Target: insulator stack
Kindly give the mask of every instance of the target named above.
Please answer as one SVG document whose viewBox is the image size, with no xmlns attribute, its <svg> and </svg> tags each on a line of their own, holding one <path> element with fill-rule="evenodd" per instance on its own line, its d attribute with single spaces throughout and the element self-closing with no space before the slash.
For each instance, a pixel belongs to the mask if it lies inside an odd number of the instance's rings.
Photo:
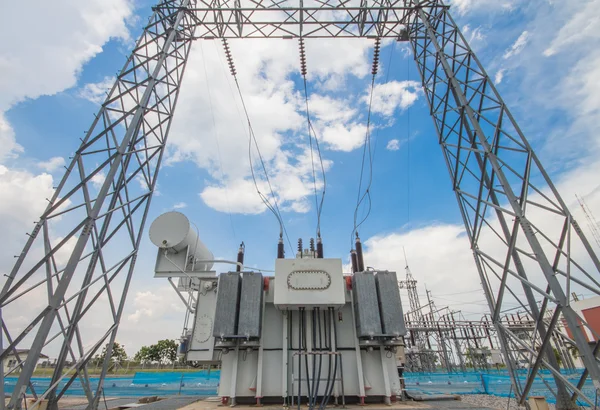
<svg viewBox="0 0 600 410">
<path fill-rule="evenodd" d="M 237 258 L 237 262 L 238 264 L 236 270 L 237 272 L 241 272 L 241 269 L 244 262 L 245 245 L 244 242 L 242 242 L 239 248 Z"/>
<path fill-rule="evenodd" d="M 300 255 L 302 255 L 303 251 L 303 243 L 301 238 L 298 239 L 298 244 L 297 249 Z"/>
<path fill-rule="evenodd" d="M 231 74 L 235 77 L 236 76 L 236 72 L 233 60 L 229 46 L 227 41 L 224 37 L 222 40 L 225 53 Z"/>
<path fill-rule="evenodd" d="M 372 71 L 372 75 L 376 75 L 378 71 L 379 54 L 380 54 L 381 39 L 378 36 L 375 41 L 374 51 L 373 62 Z"/>
<path fill-rule="evenodd" d="M 277 257 L 278 259 L 282 259 L 285 258 L 285 254 L 284 245 L 283 239 L 280 237 L 277 248 Z"/>
<path fill-rule="evenodd" d="M 358 235 L 358 233 L 356 233 L 356 238 L 355 245 L 357 260 L 357 266 L 358 272 L 364 272 L 365 269 L 364 264 L 362 245 L 362 244 Z"/>
<path fill-rule="evenodd" d="M 310 238 L 310 252 L 314 254 L 315 250 L 315 243 L 314 238 Z"/>
<path fill-rule="evenodd" d="M 300 56 L 301 70 L 301 74 L 305 77 L 307 73 L 306 63 L 306 59 L 305 48 L 303 38 L 299 39 Z"/>
<path fill-rule="evenodd" d="M 321 239 L 320 236 L 317 239 L 317 258 L 322 258 L 324 257 L 323 250 L 323 244 Z"/>
<path fill-rule="evenodd" d="M 356 252 L 353 248 L 351 251 L 351 259 L 352 269 L 352 273 L 354 273 L 358 272 L 358 261 Z"/>
</svg>

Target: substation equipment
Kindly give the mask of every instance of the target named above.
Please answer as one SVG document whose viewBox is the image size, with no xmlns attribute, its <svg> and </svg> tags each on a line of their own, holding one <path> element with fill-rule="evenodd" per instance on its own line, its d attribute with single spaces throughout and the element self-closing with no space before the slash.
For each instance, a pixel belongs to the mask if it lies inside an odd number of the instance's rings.
<svg viewBox="0 0 600 410">
<path fill-rule="evenodd" d="M 177 290 L 181 297 L 183 292 L 194 292 L 194 319 L 192 328 L 184 332 L 180 349 L 187 362 L 212 364 L 219 363 L 221 368 L 218 392 L 224 403 L 255 402 L 274 402 L 289 405 L 300 402 L 313 407 L 317 404 L 382 401 L 389 403 L 401 394 L 396 351 L 403 348 L 406 331 L 396 273 L 388 271 L 362 271 L 344 275 L 342 260 L 338 258 L 324 258 L 322 242 L 303 250 L 301 241 L 295 258 L 284 258 L 282 243 L 278 248 L 274 276 L 266 276 L 259 272 L 244 268 L 244 248 L 239 249 L 236 269 L 218 274 L 211 270 L 213 256 L 198 238 L 197 232 L 181 212 L 168 212 L 158 217 L 150 227 L 150 238 L 158 248 L 155 278 L 178 278 Z M 362 265 L 362 251 L 354 257 Z"/>
<path fill-rule="evenodd" d="M 355 38 L 372 39 L 376 50 L 386 39 L 405 42 L 412 52 L 443 156 L 464 225 L 477 272 L 517 400 L 524 405 L 535 381 L 545 372 L 551 373 L 558 410 L 571 410 L 578 399 L 594 406 L 596 388 L 600 388 L 600 367 L 595 356 L 600 350 L 600 336 L 590 344 L 585 333 L 591 326 L 570 304 L 570 292 L 582 290 L 600 295 L 600 260 L 496 87 L 442 0 L 341 1 L 255 0 L 163 0 L 158 3 L 109 92 L 90 124 L 39 220 L 35 222 L 0 291 L 0 318 L 3 335 L 0 339 L 0 361 L 14 354 L 16 365 L 0 373 L 0 396 L 4 395 L 4 378 L 19 373 L 7 409 L 21 409 L 23 396 L 28 390 L 39 403 L 46 398 L 50 410 L 54 410 L 73 382 L 80 381 L 90 409 L 97 409 L 138 257 L 140 247 L 193 41 L 222 41 L 231 74 L 237 76 L 228 39 L 262 39 L 297 40 L 302 48 L 300 70 L 304 75 L 312 66 L 304 51 L 312 39 Z M 283 317 L 295 328 L 307 329 L 307 344 L 312 350 L 312 309 L 335 313 L 335 281 L 344 276 L 324 259 L 313 267 L 328 272 L 332 281 L 327 298 L 301 311 L 294 306 L 285 309 L 274 297 L 292 262 L 278 259 L 274 283 L 262 295 L 265 308 L 261 320 L 270 317 L 273 308 Z M 576 380 L 564 374 L 550 343 L 561 322 L 571 330 L 568 343 L 576 349 L 585 369 Z M 60 346 L 49 389 L 38 393 L 31 381 L 41 352 L 49 343 Z M 516 302 L 536 322 L 532 334 L 539 348 L 522 341 L 519 333 L 502 321 L 502 313 Z M 106 322 L 97 333 L 85 334 L 80 326 L 108 299 Z M 231 346 L 239 332 L 234 324 L 235 334 L 218 335 L 214 350 L 229 349 L 223 364 L 239 353 Z M 19 312 L 19 305 L 32 289 L 44 289 L 39 308 Z M 361 296 L 344 290 L 344 306 L 337 306 L 339 334 L 344 334 L 348 315 L 348 298 Z M 98 380 L 91 380 L 87 365 L 106 345 L 107 349 Z M 263 365 L 275 355 L 265 348 L 270 324 L 261 333 Z M 520 372 L 515 351 L 527 354 L 527 375 Z M 20 327 L 5 319 L 16 312 L 27 314 Z M 349 353 L 340 350 L 345 374 L 353 367 Z M 236 393 L 247 365 L 243 360 L 236 370 Z M 350 372 L 344 389 L 355 394 Z M 374 51 L 372 72 L 375 77 L 378 59 Z M 26 358 L 19 349 L 29 350 Z"/>
</svg>

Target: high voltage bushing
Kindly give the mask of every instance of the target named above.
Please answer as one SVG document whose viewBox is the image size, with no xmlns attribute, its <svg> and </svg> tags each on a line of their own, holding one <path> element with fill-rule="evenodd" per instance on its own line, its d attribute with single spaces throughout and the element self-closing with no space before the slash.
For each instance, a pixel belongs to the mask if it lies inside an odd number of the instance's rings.
<svg viewBox="0 0 600 410">
<path fill-rule="evenodd" d="M 301 74 L 305 77 L 307 73 L 306 63 L 306 59 L 305 48 L 303 38 L 299 38 L 300 57 L 301 69 Z"/>
<path fill-rule="evenodd" d="M 380 49 L 381 40 L 378 36 L 375 41 L 374 51 L 373 62 L 372 71 L 372 75 L 376 75 L 378 71 L 378 65 Z"/>
<path fill-rule="evenodd" d="M 223 38 L 222 41 L 226 57 L 232 76 L 236 77 L 236 72 L 233 60 L 230 49 L 228 44 L 227 39 Z"/>
</svg>

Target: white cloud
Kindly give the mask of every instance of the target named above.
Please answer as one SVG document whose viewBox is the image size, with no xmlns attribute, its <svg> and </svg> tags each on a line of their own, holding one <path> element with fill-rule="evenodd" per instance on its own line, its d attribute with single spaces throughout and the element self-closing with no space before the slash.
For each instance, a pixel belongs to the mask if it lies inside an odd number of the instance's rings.
<svg viewBox="0 0 600 410">
<path fill-rule="evenodd" d="M 82 68 L 83 64 L 102 51 L 103 44 L 111 38 L 129 39 L 129 34 L 125 22 L 132 14 L 132 4 L 126 0 L 93 0 L 82 2 L 74 2 L 67 0 L 60 0 L 49 3 L 39 0 L 32 2 L 10 2 L 3 5 L 3 11 L 0 16 L 0 26 L 5 38 L 11 37 L 11 33 L 19 33 L 19 41 L 3 41 L 0 45 L 0 70 L 3 74 L 0 79 L 0 111 L 5 111 L 12 105 L 26 98 L 35 98 L 42 95 L 50 95 L 75 85 L 77 77 Z M 14 16 L 27 16 L 29 30 L 22 30 L 22 20 Z"/>
<path fill-rule="evenodd" d="M 521 34 L 508 50 L 504 53 L 503 58 L 508 59 L 521 53 L 521 52 L 527 44 L 529 39 L 529 32 L 524 30 Z"/>
<path fill-rule="evenodd" d="M 44 173 L 36 175 L 26 171 L 21 171 L 10 169 L 4 166 L 0 165 L 0 192 L 2 192 L 2 201 L 0 201 L 0 217 L 2 221 L 3 230 L 6 230 L 7 226 L 17 223 L 21 226 L 33 227 L 33 222 L 36 221 L 45 209 L 48 203 L 44 198 L 51 198 L 53 194 L 53 179 L 51 175 Z"/>
<path fill-rule="evenodd" d="M 573 2 L 573 8 L 578 11 L 571 17 L 567 23 L 562 25 L 555 37 L 544 51 L 544 55 L 551 56 L 561 51 L 564 51 L 568 46 L 580 44 L 585 45 L 590 43 L 594 44 L 600 41 L 600 32 L 598 28 L 600 24 L 600 16 L 597 11 L 600 6 L 600 0 L 592 0 L 585 2 Z M 559 12 L 565 12 L 567 11 L 559 4 Z"/>
<path fill-rule="evenodd" d="M 8 158 L 12 158 L 17 157 L 19 153 L 23 152 L 23 147 L 16 142 L 15 135 L 14 131 L 11 126 L 6 119 L 3 113 L 0 110 L 0 163 L 4 160 Z"/>
<path fill-rule="evenodd" d="M 82 98 L 86 99 L 96 104 L 102 104 L 105 100 L 116 80 L 114 76 L 111 77 L 107 76 L 101 81 L 97 83 L 91 83 L 85 84 L 83 88 L 79 90 L 78 95 Z"/>
<path fill-rule="evenodd" d="M 471 26 L 467 24 L 463 27 L 462 32 L 465 37 L 466 37 L 467 41 L 471 47 L 475 46 L 477 42 L 482 42 L 486 37 L 483 31 L 482 25 L 471 30 Z"/>
<path fill-rule="evenodd" d="M 401 248 L 405 248 L 411 270 L 421 289 L 426 284 L 428 289 L 433 291 L 434 301 L 437 294 L 460 293 L 469 290 L 481 288 L 479 276 L 475 266 L 470 244 L 462 224 L 433 224 L 400 233 L 388 233 L 376 235 L 364 241 L 365 247 L 365 264 L 376 269 L 395 270 L 401 279 L 404 275 L 404 257 Z M 583 214 L 574 197 L 575 192 L 583 195 L 593 214 L 600 215 L 600 185 L 597 176 L 600 171 L 600 161 L 596 161 L 579 168 L 555 180 L 557 188 L 589 240 L 593 240 Z M 438 305 L 449 305 L 455 309 L 468 304 L 466 309 L 476 315 L 480 315 L 488 311 L 482 290 L 481 293 L 470 293 L 454 297 L 454 302 L 439 298 Z M 556 240 L 560 235 L 561 225 L 546 211 L 540 212 L 539 208 L 529 207 L 528 218 L 536 227 Z M 506 255 L 506 247 L 488 229 L 479 236 L 478 249 L 502 261 Z M 531 281 L 539 285 L 544 281 L 539 269 L 527 258 L 522 258 Z M 582 247 L 575 244 L 578 240 L 574 239 L 570 255 L 577 261 L 589 261 L 589 257 L 583 257 L 585 252 Z M 519 296 L 522 292 L 518 282 L 510 278 L 509 282 L 512 288 Z M 517 240 L 521 248 L 526 248 L 524 237 Z M 538 201 L 542 198 L 537 194 L 528 197 L 533 201 Z M 497 222 L 492 216 L 489 220 L 493 227 Z M 549 251 L 543 239 L 540 240 L 545 249 Z M 589 262 L 585 268 L 594 270 Z"/>
<path fill-rule="evenodd" d="M 222 212 L 228 212 L 246 214 L 258 214 L 263 212 L 266 208 L 257 193 L 253 182 L 250 180 L 239 179 L 234 181 L 220 185 L 210 185 L 204 188 L 200 195 L 202 199 L 209 207 Z M 266 196 L 270 196 L 266 184 L 262 184 L 261 192 Z M 228 198 L 230 192 L 235 192 L 235 200 L 230 202 Z"/>
<path fill-rule="evenodd" d="M 322 132 L 321 135 L 322 140 L 324 141 L 334 150 L 349 152 L 363 145 L 367 129 L 366 125 L 358 123 L 353 123 L 346 125 L 340 123 L 336 123 L 326 127 Z"/>
<path fill-rule="evenodd" d="M 89 180 L 96 189 L 100 189 L 102 186 L 106 178 L 106 174 L 101 171 L 97 173 Z"/>
<path fill-rule="evenodd" d="M 185 311 L 185 307 L 171 287 L 162 287 L 154 291 L 139 291 L 135 293 L 131 309 L 135 311 L 127 316 L 127 321 L 137 324 L 145 318 L 154 320 L 163 318 L 166 314 L 174 312 L 181 313 Z"/>
<path fill-rule="evenodd" d="M 451 11 L 453 14 L 456 10 L 460 16 L 472 12 L 486 12 L 488 13 L 494 11 L 504 12 L 513 10 L 520 0 L 449 0 L 448 2 L 451 7 Z"/>
<path fill-rule="evenodd" d="M 386 149 L 391 151 L 395 151 L 399 150 L 402 144 L 401 143 L 398 139 L 393 139 L 387 142 Z"/>
<path fill-rule="evenodd" d="M 245 213 L 260 213 L 266 210 L 252 185 L 248 155 L 248 126 L 235 85 L 228 72 L 220 44 L 211 42 L 197 42 L 192 50 L 186 72 L 186 87 L 182 89 L 178 104 L 177 119 L 171 131 L 169 151 L 166 163 L 170 165 L 189 159 L 208 171 L 211 177 L 200 196 L 206 204 L 218 210 Z M 282 209 L 305 213 L 310 207 L 306 197 L 312 193 L 312 167 L 301 167 L 303 173 L 289 171 L 297 168 L 297 158 L 303 156 L 308 144 L 308 134 L 303 93 L 296 89 L 290 75 L 298 70 L 298 51 L 296 42 L 274 42 L 265 40 L 229 41 L 238 73 L 238 79 L 260 151 Z M 364 77 L 368 72 L 367 51 L 374 43 L 368 40 L 336 41 L 306 41 L 309 81 L 314 81 L 318 86 L 333 82 L 343 83 L 347 76 Z M 322 154 L 326 155 L 326 149 L 349 151 L 362 145 L 365 128 L 356 117 L 356 110 L 349 107 L 349 102 L 313 93 L 310 97 L 310 107 L 313 124 L 322 145 Z M 228 207 L 227 192 L 234 189 L 248 198 L 255 196 L 252 201 L 237 201 Z M 258 178 L 264 178 L 256 150 L 253 146 L 253 156 Z"/>
<path fill-rule="evenodd" d="M 494 79 L 494 84 L 500 84 L 502 81 L 507 70 L 505 69 L 499 69 L 496 73 Z"/>
<path fill-rule="evenodd" d="M 38 167 L 45 171 L 49 172 L 53 172 L 62 167 L 65 165 L 65 161 L 63 157 L 53 157 L 46 161 L 45 161 L 38 163 Z"/>
<path fill-rule="evenodd" d="M 173 205 L 174 210 L 175 209 L 182 209 L 187 207 L 187 204 L 184 202 L 179 202 Z"/>
<path fill-rule="evenodd" d="M 372 112 L 388 117 L 392 116 L 398 107 L 402 110 L 406 109 L 415 103 L 418 97 L 420 90 L 420 84 L 415 81 L 390 81 L 386 83 L 376 84 L 373 90 Z M 368 105 L 370 98 L 370 91 L 362 97 L 362 101 Z"/>
</svg>

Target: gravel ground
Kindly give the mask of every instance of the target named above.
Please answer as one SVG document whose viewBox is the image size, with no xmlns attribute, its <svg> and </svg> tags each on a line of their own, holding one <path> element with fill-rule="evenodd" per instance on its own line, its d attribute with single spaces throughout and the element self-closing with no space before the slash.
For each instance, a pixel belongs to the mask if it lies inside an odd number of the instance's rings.
<svg viewBox="0 0 600 410">
<path fill-rule="evenodd" d="M 522 410 L 526 408 L 524 406 L 520 407 L 517 403 L 515 398 L 510 398 L 510 404 L 508 408 L 507 407 L 509 398 L 503 397 L 499 397 L 490 395 L 482 394 L 472 394 L 470 395 L 461 395 L 461 400 L 466 403 L 471 404 L 482 407 L 486 407 L 498 410 Z M 554 404 L 548 404 L 550 410 L 555 410 Z"/>
</svg>

